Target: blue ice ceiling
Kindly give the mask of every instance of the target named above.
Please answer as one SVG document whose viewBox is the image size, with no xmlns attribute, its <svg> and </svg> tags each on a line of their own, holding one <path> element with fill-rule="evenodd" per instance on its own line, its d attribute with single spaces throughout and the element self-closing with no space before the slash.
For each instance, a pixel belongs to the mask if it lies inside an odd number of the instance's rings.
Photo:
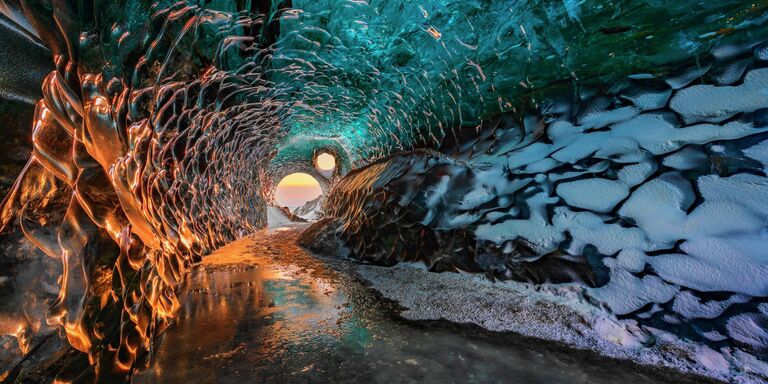
<svg viewBox="0 0 768 384">
<path fill-rule="evenodd" d="M 765 33 L 763 6 L 737 1 L 682 3 L 678 1 L 448 1 L 297 1 L 271 4 L 269 12 L 256 20 L 248 19 L 244 11 L 256 5 L 220 1 L 201 3 L 195 11 L 202 16 L 191 24 L 167 23 L 162 30 L 171 49 L 151 49 L 149 57 L 157 56 L 161 69 L 149 81 L 169 82 L 185 78 L 183 60 L 231 74 L 251 74 L 260 66 L 259 78 L 268 83 L 239 92 L 249 94 L 230 97 L 269 100 L 277 114 L 283 140 L 276 149 L 293 140 L 330 139 L 342 146 L 351 163 L 360 164 L 395 150 L 436 146 L 446 131 L 461 125 L 471 126 L 500 112 L 530 110 L 558 95 L 579 93 L 587 89 L 619 88 L 629 77 L 659 77 L 679 65 L 703 58 L 715 44 L 725 42 L 748 42 Z M 83 59 L 108 74 L 132 74 L 135 50 L 146 40 L 148 14 L 159 9 L 175 9 L 175 13 L 191 12 L 183 6 L 130 2 L 97 10 L 102 28 L 110 28 L 97 36 L 88 32 L 81 34 L 81 46 L 94 56 Z M 258 40 L 269 45 L 268 53 L 253 43 Z M 263 30 L 261 37 L 253 38 L 254 28 Z M 254 22 L 263 22 L 268 26 L 253 27 Z"/>
</svg>

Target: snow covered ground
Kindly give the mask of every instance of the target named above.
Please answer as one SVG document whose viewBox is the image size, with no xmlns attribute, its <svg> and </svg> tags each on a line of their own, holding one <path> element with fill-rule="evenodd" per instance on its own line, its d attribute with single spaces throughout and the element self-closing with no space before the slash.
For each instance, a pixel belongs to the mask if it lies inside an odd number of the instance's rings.
<svg viewBox="0 0 768 384">
<path fill-rule="evenodd" d="M 414 264 L 400 264 L 390 268 L 368 265 L 359 265 L 356 272 L 385 297 L 396 301 L 405 308 L 401 315 L 408 320 L 432 320 L 443 319 L 454 322 L 475 324 L 492 331 L 515 332 L 528 336 L 561 342 L 580 349 L 589 349 L 609 357 L 630 360 L 642 364 L 668 367 L 733 383 L 763 383 L 768 381 L 768 364 L 737 348 L 724 348 L 718 352 L 704 345 L 685 341 L 668 332 L 647 327 L 640 328 L 635 320 L 620 320 L 608 311 L 592 303 L 585 295 L 585 288 L 575 284 L 551 285 L 547 284 L 537 285 L 509 281 L 503 282 L 492 282 L 484 277 L 472 274 L 444 273 L 431 273 Z"/>
<path fill-rule="evenodd" d="M 268 206 L 268 227 L 272 228 L 291 225 L 298 222 L 293 220 L 287 215 L 280 208 L 272 206 Z"/>
</svg>

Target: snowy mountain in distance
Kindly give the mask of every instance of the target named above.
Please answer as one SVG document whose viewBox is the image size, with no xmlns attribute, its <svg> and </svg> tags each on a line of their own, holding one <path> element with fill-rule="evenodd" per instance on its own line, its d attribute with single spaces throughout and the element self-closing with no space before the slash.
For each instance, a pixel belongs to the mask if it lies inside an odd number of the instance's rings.
<svg viewBox="0 0 768 384">
<path fill-rule="evenodd" d="M 308 221 L 315 221 L 321 218 L 321 213 L 322 205 L 324 201 L 324 196 L 321 195 L 317 198 L 313 200 L 307 202 L 304 206 L 296 208 L 293 212 L 293 214 L 302 218 Z"/>
</svg>

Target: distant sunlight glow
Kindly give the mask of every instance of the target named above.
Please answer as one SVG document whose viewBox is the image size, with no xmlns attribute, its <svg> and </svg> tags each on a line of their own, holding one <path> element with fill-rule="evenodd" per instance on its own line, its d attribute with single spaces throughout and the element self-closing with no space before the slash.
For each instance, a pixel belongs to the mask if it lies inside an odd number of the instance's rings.
<svg viewBox="0 0 768 384">
<path fill-rule="evenodd" d="M 304 205 L 307 202 L 313 200 L 322 194 L 322 190 L 317 180 L 308 174 L 304 173 L 293 173 L 282 179 L 276 188 L 275 197 L 279 205 L 289 207 L 296 207 Z"/>
<path fill-rule="evenodd" d="M 317 164 L 318 168 L 322 171 L 330 171 L 336 168 L 336 159 L 331 155 L 327 153 L 321 153 L 317 158 Z"/>
</svg>

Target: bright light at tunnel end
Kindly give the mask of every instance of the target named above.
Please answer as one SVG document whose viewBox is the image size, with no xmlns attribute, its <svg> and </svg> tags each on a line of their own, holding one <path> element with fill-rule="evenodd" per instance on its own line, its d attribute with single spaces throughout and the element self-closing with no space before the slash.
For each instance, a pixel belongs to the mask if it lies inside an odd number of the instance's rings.
<svg viewBox="0 0 768 384">
<path fill-rule="evenodd" d="M 322 195 L 322 189 L 318 181 L 313 177 L 306 173 L 293 173 L 283 178 L 278 185 L 275 192 L 275 199 L 279 205 L 287 207 L 296 207 L 304 205 L 307 202 L 313 200 Z"/>
<path fill-rule="evenodd" d="M 330 154 L 326 153 L 322 153 L 317 156 L 316 162 L 317 164 L 317 168 L 321 171 L 333 171 L 336 167 L 336 160 L 334 156 Z"/>
</svg>

